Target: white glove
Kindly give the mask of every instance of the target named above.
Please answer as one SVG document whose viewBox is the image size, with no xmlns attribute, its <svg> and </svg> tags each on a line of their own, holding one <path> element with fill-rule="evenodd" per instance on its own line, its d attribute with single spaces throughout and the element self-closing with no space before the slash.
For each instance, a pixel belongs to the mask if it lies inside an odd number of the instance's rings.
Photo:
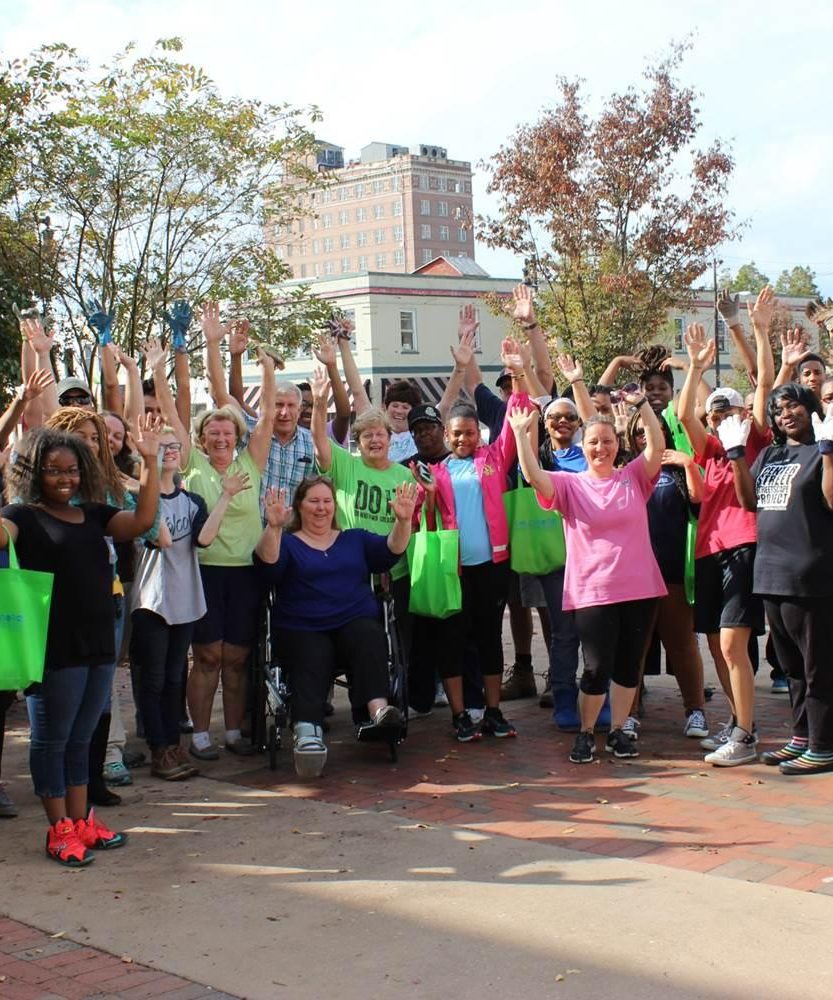
<svg viewBox="0 0 833 1000">
<path fill-rule="evenodd" d="M 811 418 L 816 442 L 817 442 L 819 452 L 823 454 L 833 454 L 833 407 L 831 407 L 823 421 L 819 418 L 817 414 L 813 413 Z"/>
<path fill-rule="evenodd" d="M 742 457 L 745 450 L 745 446 L 751 429 L 751 419 L 742 420 L 738 414 L 731 414 L 722 420 L 717 429 L 719 438 L 729 458 L 733 459 Z"/>
</svg>

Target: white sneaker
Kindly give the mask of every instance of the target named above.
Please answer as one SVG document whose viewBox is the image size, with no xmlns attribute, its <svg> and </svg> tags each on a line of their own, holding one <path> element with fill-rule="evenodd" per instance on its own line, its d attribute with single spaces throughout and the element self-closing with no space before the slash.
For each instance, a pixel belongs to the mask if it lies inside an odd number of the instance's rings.
<svg viewBox="0 0 833 1000">
<path fill-rule="evenodd" d="M 719 748 L 705 756 L 704 761 L 715 766 L 722 766 L 727 767 L 757 762 L 756 740 L 753 735 L 736 726 L 733 730 L 731 737 Z"/>
<path fill-rule="evenodd" d="M 447 707 L 449 703 L 444 688 L 440 682 L 436 686 L 434 704 L 435 707 Z"/>
<path fill-rule="evenodd" d="M 704 712 L 700 710 L 692 710 L 686 720 L 683 733 L 685 737 L 692 738 L 703 739 L 709 736 L 709 730 L 706 718 Z"/>
<path fill-rule="evenodd" d="M 482 721 L 484 714 L 484 710 L 479 708 L 467 708 L 466 710 L 470 717 L 472 722 L 477 725 Z"/>
<path fill-rule="evenodd" d="M 629 739 L 635 743 L 639 737 L 639 730 L 640 724 L 639 720 L 629 715 L 622 724 L 621 729 L 622 733 Z"/>
<path fill-rule="evenodd" d="M 315 778 L 320 776 L 324 768 L 327 757 L 327 749 L 323 741 L 323 730 L 321 726 L 306 722 L 296 722 L 293 728 L 294 752 L 294 764 L 297 775 L 302 778 Z"/>
</svg>

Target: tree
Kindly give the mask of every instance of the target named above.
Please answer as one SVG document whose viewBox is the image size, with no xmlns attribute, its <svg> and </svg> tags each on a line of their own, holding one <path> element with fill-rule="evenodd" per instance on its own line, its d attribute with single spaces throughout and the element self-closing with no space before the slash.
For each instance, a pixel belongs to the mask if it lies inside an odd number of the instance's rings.
<svg viewBox="0 0 833 1000">
<path fill-rule="evenodd" d="M 789 271 L 783 270 L 776 282 L 775 291 L 779 294 L 792 297 L 803 297 L 813 299 L 819 298 L 820 293 L 815 280 L 816 276 L 814 271 L 806 266 L 795 266 Z"/>
<path fill-rule="evenodd" d="M 200 68 L 176 60 L 179 39 L 159 41 L 149 55 L 140 56 L 129 46 L 94 76 L 72 50 L 63 50 L 67 62 L 61 78 L 66 89 L 56 117 L 60 129 L 37 135 L 19 181 L 21 209 L 31 218 L 49 215 L 55 232 L 50 294 L 60 327 L 75 344 L 78 356 L 90 377 L 97 345 L 83 318 L 87 301 L 98 298 L 106 312 L 117 312 L 113 338 L 132 354 L 157 327 L 174 299 L 219 299 L 252 317 L 257 338 L 287 352 L 310 332 L 303 320 L 310 297 L 298 296 L 285 323 L 287 303 L 277 286 L 289 276 L 287 268 L 263 239 L 264 226 L 284 223 L 296 213 L 294 197 L 282 183 L 289 174 L 308 185 L 318 185 L 318 176 L 304 165 L 316 143 L 308 125 L 318 120 L 318 111 L 223 96 Z M 314 301 L 310 307 L 316 318 L 323 307 Z"/>
<path fill-rule="evenodd" d="M 770 283 L 770 279 L 758 269 L 754 261 L 749 263 L 742 265 L 735 276 L 729 284 L 730 291 L 736 292 L 747 291 L 756 295 L 766 286 Z"/>
<path fill-rule="evenodd" d="M 692 285 L 708 266 L 717 246 L 733 236 L 732 215 L 725 203 L 726 186 L 733 167 L 732 159 L 720 141 L 701 151 L 692 147 L 701 125 L 694 92 L 678 83 L 675 74 L 689 45 L 675 45 L 659 65 L 645 69 L 645 86 L 609 96 L 596 116 L 591 118 L 579 82 L 560 78 L 560 101 L 531 125 L 523 125 L 484 167 L 490 176 L 488 190 L 500 196 L 499 216 L 478 219 L 480 235 L 491 246 L 509 249 L 534 261 L 541 288 L 541 315 L 552 335 L 581 357 L 587 367 L 599 371 L 613 354 L 632 354 L 665 326 L 668 307 L 689 300 Z"/>
</svg>

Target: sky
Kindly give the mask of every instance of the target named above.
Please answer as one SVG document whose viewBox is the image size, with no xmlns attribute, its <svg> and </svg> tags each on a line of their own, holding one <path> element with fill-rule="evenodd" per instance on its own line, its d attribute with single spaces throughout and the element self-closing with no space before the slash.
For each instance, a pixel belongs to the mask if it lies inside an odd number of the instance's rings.
<svg viewBox="0 0 833 1000">
<path fill-rule="evenodd" d="M 316 132 L 354 157 L 370 140 L 443 145 L 451 158 L 473 162 L 475 212 L 487 213 L 496 207 L 485 191 L 486 175 L 476 164 L 489 158 L 521 124 L 531 122 L 557 99 L 557 76 L 580 77 L 593 104 L 611 93 L 639 83 L 645 66 L 662 57 L 670 41 L 692 34 L 694 46 L 678 73 L 682 82 L 698 91 L 703 125 L 698 144 L 705 147 L 716 137 L 729 141 L 736 165 L 727 200 L 743 225 L 742 238 L 720 249 L 719 257 L 730 271 L 752 259 L 773 281 L 785 267 L 810 265 L 824 294 L 833 295 L 833 128 L 830 111 L 833 71 L 826 44 L 833 35 L 833 5 L 825 0 L 800 0 L 778 5 L 742 0 L 715 2 L 564 0 L 432 0 L 295 3 L 243 0 L 0 0 L 0 49 L 4 58 L 20 57 L 46 41 L 72 44 L 93 63 L 104 62 L 130 40 L 146 50 L 157 38 L 179 36 L 186 42 L 182 57 L 203 67 L 225 94 L 320 108 L 324 118 Z M 519 277 L 521 263 L 510 254 L 477 245 L 477 259 L 494 277 Z"/>
</svg>

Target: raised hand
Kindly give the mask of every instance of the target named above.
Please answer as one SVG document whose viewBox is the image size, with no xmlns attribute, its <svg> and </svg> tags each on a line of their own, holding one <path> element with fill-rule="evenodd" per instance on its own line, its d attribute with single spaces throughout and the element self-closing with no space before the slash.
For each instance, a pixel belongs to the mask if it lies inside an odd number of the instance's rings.
<svg viewBox="0 0 833 1000">
<path fill-rule="evenodd" d="M 801 328 L 787 329 L 781 336 L 782 352 L 782 365 L 787 366 L 796 366 L 810 353 L 805 333 Z"/>
<path fill-rule="evenodd" d="M 739 325 L 739 293 L 732 296 L 729 290 L 725 288 L 720 290 L 717 301 L 717 307 L 720 314 L 728 327 Z"/>
<path fill-rule="evenodd" d="M 218 301 L 207 301 L 203 307 L 199 315 L 200 324 L 207 344 L 221 343 L 230 331 L 230 324 L 220 322 L 220 309 Z"/>
<path fill-rule="evenodd" d="M 341 340 L 349 342 L 354 331 L 355 327 L 354 323 L 348 318 L 342 315 L 337 315 L 333 317 L 328 325 L 332 336 L 336 340 L 341 341 Z"/>
<path fill-rule="evenodd" d="M 833 454 L 833 405 L 830 406 L 823 422 L 815 412 L 811 416 L 815 439 L 820 453 L 829 455 Z"/>
<path fill-rule="evenodd" d="M 717 428 L 718 436 L 729 457 L 737 457 L 730 454 L 733 450 L 739 450 L 745 447 L 751 428 L 751 419 L 743 419 L 737 414 L 730 414 L 721 421 Z"/>
<path fill-rule="evenodd" d="M 287 490 L 283 488 L 278 490 L 270 486 L 265 492 L 264 501 L 264 517 L 268 526 L 274 529 L 283 528 L 290 518 L 292 513 L 292 508 L 286 504 Z"/>
<path fill-rule="evenodd" d="M 475 345 L 475 333 L 472 331 L 461 334 L 459 343 L 456 345 L 450 345 L 450 350 L 454 359 L 456 368 L 461 371 L 467 368 L 472 361 Z"/>
<path fill-rule="evenodd" d="M 151 414 L 143 414 L 138 420 L 137 433 L 135 439 L 136 449 L 145 461 L 146 465 L 155 464 L 157 459 L 164 427 L 164 420 L 160 417 L 155 417 Z"/>
<path fill-rule="evenodd" d="M 682 358 L 673 356 L 670 356 L 660 363 L 660 370 L 677 369 L 675 370 L 684 371 L 688 369 L 688 362 Z"/>
<path fill-rule="evenodd" d="M 249 344 L 249 337 L 250 323 L 246 318 L 237 320 L 232 324 L 229 342 L 229 353 L 232 355 L 242 355 L 247 351 Z"/>
<path fill-rule="evenodd" d="M 505 338 L 501 343 L 501 360 L 504 366 L 512 372 L 513 376 L 521 374 L 524 366 L 523 362 L 523 358 L 518 341 L 513 338 Z"/>
<path fill-rule="evenodd" d="M 85 310 L 85 316 L 88 326 L 95 331 L 99 342 L 102 347 L 112 342 L 112 327 L 115 320 L 115 311 L 111 313 L 106 313 L 100 301 L 94 298 L 85 300 L 84 304 Z"/>
<path fill-rule="evenodd" d="M 222 492 L 231 499 L 241 492 L 251 488 L 250 478 L 247 473 L 237 473 L 233 475 L 227 475 L 223 478 L 222 485 Z"/>
<path fill-rule="evenodd" d="M 707 369 L 713 363 L 716 351 L 716 344 L 714 340 L 707 340 L 704 327 L 700 324 L 690 324 L 685 331 L 684 340 L 691 364 L 695 368 L 701 370 Z"/>
<path fill-rule="evenodd" d="M 400 483 L 396 485 L 394 498 L 390 503 L 390 508 L 397 520 L 410 523 L 412 519 L 416 504 L 417 490 L 416 483 Z"/>
<path fill-rule="evenodd" d="M 692 456 L 682 451 L 671 449 L 665 449 L 661 455 L 661 465 L 673 465 L 685 468 L 694 464 Z"/>
<path fill-rule="evenodd" d="M 329 400 L 330 388 L 330 381 L 327 376 L 324 368 L 317 367 L 311 377 L 310 384 L 313 397 L 314 403 L 323 403 L 325 408 Z"/>
<path fill-rule="evenodd" d="M 161 343 L 160 339 L 154 336 L 149 338 L 142 348 L 142 353 L 145 359 L 147 368 L 152 371 L 165 364 L 166 352 Z"/>
<path fill-rule="evenodd" d="M 312 353 L 321 365 L 328 368 L 336 365 L 336 352 L 334 340 L 323 333 L 318 339 L 318 343 L 312 346 Z"/>
<path fill-rule="evenodd" d="M 747 308 L 750 319 L 754 327 L 764 334 L 768 334 L 775 310 L 778 305 L 778 301 L 771 286 L 767 285 L 759 294 L 754 304 L 747 302 Z"/>
<path fill-rule="evenodd" d="M 462 307 L 459 311 L 458 326 L 458 339 L 462 340 L 464 336 L 471 335 L 472 339 L 476 341 L 476 335 L 480 325 L 476 314 L 476 310 L 474 306 L 470 304 Z"/>
<path fill-rule="evenodd" d="M 507 414 L 507 419 L 514 433 L 518 436 L 527 433 L 538 419 L 538 412 L 534 409 L 527 411 L 519 407 L 513 406 L 509 410 Z"/>
<path fill-rule="evenodd" d="M 583 380 L 584 376 L 582 365 L 570 355 L 566 354 L 558 354 L 555 359 L 558 368 L 563 376 L 571 385 L 575 382 Z"/>
<path fill-rule="evenodd" d="M 512 318 L 523 326 L 536 326 L 536 316 L 532 288 L 524 284 L 519 284 L 513 289 L 511 301 L 506 303 L 506 310 L 511 313 Z"/>
<path fill-rule="evenodd" d="M 187 348 L 187 342 L 186 338 L 187 332 L 193 318 L 193 312 L 187 301 L 180 299 L 173 302 L 171 310 L 164 313 L 164 318 L 172 334 L 172 345 L 175 351 L 185 352 Z"/>
<path fill-rule="evenodd" d="M 274 374 L 276 365 L 275 360 L 271 353 L 270 353 L 262 347 L 258 345 L 257 354 L 257 360 L 264 370 L 268 372 L 270 376 L 274 378 Z"/>
<path fill-rule="evenodd" d="M 627 430 L 630 415 L 628 402 L 620 401 L 612 405 L 614 420 L 615 430 L 618 435 L 624 434 Z"/>
<path fill-rule="evenodd" d="M 44 369 L 39 369 L 31 373 L 23 389 L 22 400 L 25 404 L 39 397 L 48 386 L 54 382 L 54 378 L 52 372 Z"/>
<path fill-rule="evenodd" d="M 23 336 L 37 354 L 49 353 L 54 345 L 54 333 L 46 334 L 40 316 L 29 315 L 20 317 L 20 328 Z"/>
</svg>

